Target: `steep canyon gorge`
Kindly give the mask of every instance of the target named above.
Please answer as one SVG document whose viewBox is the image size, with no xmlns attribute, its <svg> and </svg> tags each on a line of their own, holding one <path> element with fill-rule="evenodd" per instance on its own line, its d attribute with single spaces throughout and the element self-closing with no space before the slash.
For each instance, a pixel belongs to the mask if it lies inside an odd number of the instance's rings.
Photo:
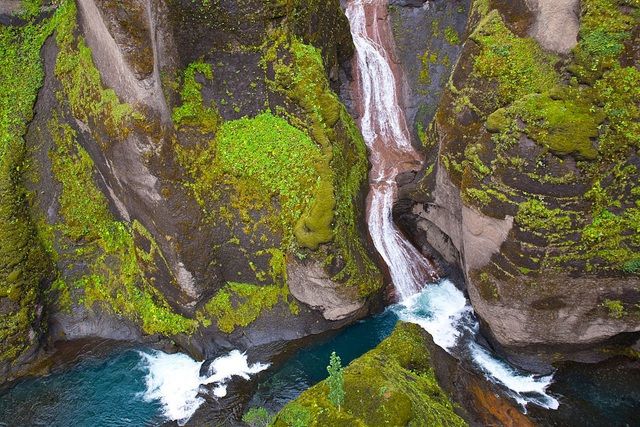
<svg viewBox="0 0 640 427">
<path fill-rule="evenodd" d="M 640 408 L 640 173 L 640 5 L 637 0 L 53 0 L 0 0 L 0 394 L 0 425 L 314 425 L 524 425 L 635 425 Z M 131 418 L 66 418 L 61 408 L 56 416 L 22 410 L 37 388 L 62 387 L 66 372 L 91 372 L 95 360 L 105 361 L 104 388 L 119 388 Z M 333 402 L 331 377 L 323 382 L 329 349 L 350 362 L 341 373 L 343 402 Z M 302 379 L 285 373 L 301 360 L 321 366 L 321 374 Z M 116 378 L 139 369 L 136 384 Z M 276 381 L 293 390 L 275 399 Z M 582 384 L 597 384 L 585 398 Z"/>
</svg>

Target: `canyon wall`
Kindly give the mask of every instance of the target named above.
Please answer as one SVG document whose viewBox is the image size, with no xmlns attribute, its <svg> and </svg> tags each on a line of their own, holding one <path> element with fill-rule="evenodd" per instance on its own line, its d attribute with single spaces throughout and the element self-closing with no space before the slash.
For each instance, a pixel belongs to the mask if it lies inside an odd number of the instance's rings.
<svg viewBox="0 0 640 427">
<path fill-rule="evenodd" d="M 445 261 L 459 265 L 466 280 L 468 294 L 488 336 L 516 362 L 527 364 L 527 353 L 549 360 L 566 357 L 590 360 L 603 356 L 586 351 L 606 344 L 611 354 L 633 344 L 640 329 L 640 269 L 638 166 L 639 72 L 637 6 L 633 2 L 588 0 L 582 2 L 474 1 L 465 33 L 457 33 L 462 52 L 445 87 L 432 123 L 426 113 L 412 124 L 429 162 L 414 179 L 406 181 L 394 215 L 414 240 L 440 252 Z M 428 46 L 422 71 L 408 73 L 409 98 L 420 106 L 423 77 L 442 66 L 439 54 L 431 61 L 433 47 Z M 399 46 L 409 32 L 411 9 L 445 9 L 441 1 L 405 6 L 397 19 Z M 422 50 L 400 57 L 405 68 L 413 68 Z M 437 39 L 438 24 L 433 24 L 432 38 Z"/>
<path fill-rule="evenodd" d="M 1 4 L 0 15 L 13 26 L 3 28 L 3 44 L 12 55 L 2 60 L 2 75 L 15 80 L 20 72 L 27 74 L 19 93 L 4 91 L 2 113 L 21 126 L 11 127 L 11 150 L 2 151 L 2 222 L 15 226 L 2 228 L 0 260 L 2 339 L 1 376 L 6 379 L 54 341 L 96 337 L 142 341 L 167 337 L 197 358 L 207 358 L 233 346 L 265 348 L 266 355 L 279 352 L 286 342 L 339 327 L 366 315 L 379 298 L 383 278 L 371 257 L 360 216 L 368 167 L 364 142 L 335 91 L 349 83 L 353 49 L 348 24 L 338 2 L 142 0 L 67 0 L 37 7 Z"/>
</svg>

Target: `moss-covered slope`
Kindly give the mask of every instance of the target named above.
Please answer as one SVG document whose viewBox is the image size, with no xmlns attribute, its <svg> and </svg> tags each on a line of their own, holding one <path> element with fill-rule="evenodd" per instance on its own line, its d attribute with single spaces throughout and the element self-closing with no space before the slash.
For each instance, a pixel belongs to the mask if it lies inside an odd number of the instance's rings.
<svg viewBox="0 0 640 427">
<path fill-rule="evenodd" d="M 638 211 L 640 204 L 638 187 L 640 98 L 637 42 L 640 14 L 637 1 L 589 0 L 581 2 L 580 25 L 577 44 L 570 54 L 561 55 L 543 50 L 536 40 L 527 35 L 537 17 L 522 1 L 507 5 L 502 2 L 474 1 L 466 43 L 428 134 L 427 145 L 437 152 L 412 197 L 430 199 L 421 215 L 424 228 L 435 227 L 451 237 L 469 281 L 472 303 L 500 343 L 513 348 L 536 344 L 594 344 L 622 332 L 636 331 L 640 328 L 638 258 L 640 254 Z M 611 312 L 607 300 L 621 304 L 623 316 Z"/>
<path fill-rule="evenodd" d="M 467 424 L 456 413 L 448 396 L 439 386 L 432 368 L 424 331 L 417 325 L 400 323 L 391 335 L 377 347 L 354 361 L 344 371 L 344 402 L 340 408 L 333 405 L 328 398 L 329 388 L 325 380 L 304 392 L 295 400 L 284 407 L 275 420 L 275 426 L 450 426 L 463 426 Z"/>
<path fill-rule="evenodd" d="M 33 114 L 32 108 L 43 79 L 43 71 L 40 61 L 40 48 L 51 31 L 54 25 L 50 19 L 35 24 L 32 13 L 24 12 L 23 18 L 29 23 L 19 28 L 0 26 L 0 130 L 0 378 L 10 365 L 18 363 L 21 357 L 38 343 L 43 331 L 40 321 L 43 313 L 42 298 L 51 270 L 51 264 L 39 239 L 33 218 L 28 207 L 28 195 L 23 183 L 28 161 L 28 152 L 23 137 Z"/>
<path fill-rule="evenodd" d="M 0 234 L 0 313 L 3 360 L 12 360 L 44 337 L 46 323 L 53 325 L 51 340 L 96 336 L 136 339 L 143 335 L 171 336 L 201 357 L 217 348 L 216 337 L 229 334 L 246 345 L 291 339 L 305 333 L 318 333 L 363 315 L 382 283 L 380 274 L 366 252 L 357 217 L 367 172 L 365 144 L 334 90 L 353 49 L 347 23 L 338 2 L 252 2 L 130 1 L 128 6 L 112 1 L 66 0 L 47 6 L 35 0 L 17 27 L 1 27 L 2 120 Z M 293 262 L 299 279 L 310 265 L 331 287 L 333 301 L 344 301 L 346 306 L 328 317 L 290 295 L 287 272 Z M 269 322 L 269 316 L 279 319 L 283 327 L 272 333 L 241 331 L 259 320 Z"/>
</svg>

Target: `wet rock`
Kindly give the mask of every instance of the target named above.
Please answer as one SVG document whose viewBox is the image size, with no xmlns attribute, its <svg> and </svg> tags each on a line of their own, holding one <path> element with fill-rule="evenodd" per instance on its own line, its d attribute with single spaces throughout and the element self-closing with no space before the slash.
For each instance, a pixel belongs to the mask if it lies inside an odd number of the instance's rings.
<svg viewBox="0 0 640 427">
<path fill-rule="evenodd" d="M 341 320 L 345 318 L 354 316 L 364 308 L 364 302 L 351 292 L 332 280 L 321 265 L 314 263 L 302 263 L 294 260 L 289 263 L 287 268 L 289 289 L 295 298 L 307 305 L 322 312 L 325 319 L 330 320 Z"/>
<path fill-rule="evenodd" d="M 538 41 L 529 47 L 523 61 L 531 59 L 528 76 L 552 76 L 558 72 L 546 59 L 545 49 L 563 54 L 570 51 L 577 43 L 579 7 L 575 1 L 550 2 L 538 1 L 493 1 L 485 13 L 476 7 L 465 33 L 470 35 L 452 72 L 449 88 L 435 101 L 414 94 L 410 96 L 425 111 L 437 107 L 430 127 L 423 126 L 427 161 L 413 184 L 401 188 L 399 202 L 394 214 L 413 241 L 420 241 L 438 251 L 446 262 L 458 264 L 468 287 L 470 299 L 487 335 L 497 349 L 521 365 L 548 369 L 551 359 L 597 360 L 594 355 L 609 342 L 640 330 L 639 317 L 631 308 L 637 301 L 634 291 L 640 282 L 636 274 L 627 272 L 611 258 L 607 261 L 583 242 L 588 239 L 586 227 L 594 221 L 597 214 L 587 196 L 593 187 L 593 178 L 584 174 L 583 157 L 550 152 L 527 130 L 529 125 L 521 117 L 508 118 L 509 106 L 528 95 L 485 96 L 499 92 L 502 83 L 477 73 L 478 61 L 482 60 L 484 36 L 499 28 L 491 37 L 511 37 L 516 41 L 532 36 Z M 415 37 L 402 30 L 414 15 L 398 7 L 393 18 L 397 20 L 396 44 L 412 47 L 399 55 L 412 89 L 420 86 L 414 58 L 423 53 L 424 45 L 404 43 L 407 38 Z M 539 199 L 552 215 L 533 226 L 522 216 L 534 202 Z M 611 189 L 611 196 L 621 200 L 621 207 L 611 210 L 619 215 L 635 203 L 627 188 Z M 498 118 L 509 121 L 517 131 L 511 146 L 504 152 L 499 140 L 504 134 L 504 124 Z M 632 151 L 604 168 L 637 164 L 636 154 Z M 565 212 L 572 212 L 562 231 L 556 231 L 553 219 Z M 567 102 L 560 81 L 548 102 Z M 620 232 L 620 239 L 635 247 L 627 238 L 633 230 Z M 489 31 L 485 25 L 490 22 L 500 24 Z M 602 176 L 603 187 L 613 182 Z M 560 74 L 558 78 L 571 78 L 571 73 Z M 623 256 L 633 258 L 634 248 Z M 428 3 L 438 11 L 438 2 Z M 540 90 L 547 90 L 549 85 L 543 83 Z M 415 126 L 422 122 L 418 113 Z M 438 45 L 430 41 L 431 50 Z"/>
</svg>

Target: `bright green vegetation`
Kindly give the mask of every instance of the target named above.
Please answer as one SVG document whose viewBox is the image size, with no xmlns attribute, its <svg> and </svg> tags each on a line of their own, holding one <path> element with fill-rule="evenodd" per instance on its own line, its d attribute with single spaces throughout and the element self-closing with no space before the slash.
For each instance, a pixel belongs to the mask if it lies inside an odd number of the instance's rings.
<svg viewBox="0 0 640 427">
<path fill-rule="evenodd" d="M 430 65 L 437 63 L 438 59 L 437 53 L 430 53 L 429 51 L 425 51 L 424 54 L 420 55 L 421 67 L 419 78 L 419 83 L 427 85 L 431 83 Z"/>
<path fill-rule="evenodd" d="M 307 209 L 312 209 L 311 205 L 321 205 L 324 196 L 332 199 L 333 195 L 320 193 L 322 177 L 320 169 L 324 161 L 320 148 L 315 144 L 307 134 L 292 126 L 284 119 L 267 112 L 252 119 L 241 119 L 225 123 L 221 128 L 216 139 L 217 155 L 215 160 L 219 163 L 222 174 L 244 199 L 256 203 L 259 208 L 270 208 L 272 197 L 277 197 L 281 209 L 277 217 L 284 223 L 282 228 L 290 233 L 293 227 Z M 330 227 L 332 217 L 329 213 L 329 224 L 318 222 L 319 231 L 325 236 L 324 243 L 332 237 Z M 328 206 L 328 212 L 332 212 L 332 206 Z"/>
<path fill-rule="evenodd" d="M 215 318 L 219 329 L 223 332 L 230 333 L 237 327 L 245 327 L 253 322 L 266 310 L 272 309 L 280 300 L 287 301 L 288 295 L 288 289 L 277 285 L 261 286 L 234 282 L 228 284 L 215 295 L 204 307 L 202 314 L 204 319 Z M 203 320 L 204 324 L 208 322 Z"/>
<path fill-rule="evenodd" d="M 602 304 L 609 312 L 610 316 L 616 319 L 620 319 L 627 314 L 625 309 L 621 301 L 617 300 L 613 300 L 607 299 Z"/>
<path fill-rule="evenodd" d="M 222 184 L 234 189 L 231 204 L 244 213 L 245 218 L 249 219 L 248 208 L 269 212 L 265 219 L 274 230 L 280 230 L 285 248 L 292 243 L 295 225 L 303 214 L 312 204 L 316 197 L 321 198 L 321 174 L 318 168 L 324 161 L 321 150 L 305 133 L 289 124 L 286 120 L 267 111 L 253 118 L 244 118 L 223 123 L 220 127 L 214 140 L 195 157 L 185 151 L 179 158 L 194 181 L 189 184 L 198 200 L 205 208 L 207 198 L 216 193 Z M 279 210 L 271 204 L 274 197 L 278 202 Z"/>
<path fill-rule="evenodd" d="M 320 51 L 293 38 L 290 42 L 276 41 L 275 46 L 269 50 L 265 58 L 269 62 L 270 53 L 285 45 L 292 58 L 292 64 L 277 59 L 274 65 L 276 78 L 273 84 L 274 88 L 286 94 L 305 110 L 307 122 L 300 124 L 308 129 L 315 142 L 320 146 L 333 174 L 331 180 L 333 199 L 317 200 L 322 204 L 333 209 L 333 235 L 337 253 L 328 255 L 326 262 L 330 263 L 334 257 L 339 256 L 346 265 L 334 279 L 346 282 L 347 286 L 357 286 L 361 295 L 366 296 L 378 290 L 381 285 L 380 275 L 363 246 L 357 228 L 356 209 L 354 205 L 368 172 L 366 146 L 354 122 L 330 88 L 325 73 Z M 312 224 L 311 218 L 324 218 L 324 222 L 328 222 L 328 214 L 322 215 L 323 210 L 322 206 L 309 212 L 308 219 L 302 218 L 308 224 Z M 325 182 L 326 187 L 323 191 L 329 194 L 329 182 L 328 178 Z M 325 176 L 330 174 L 328 169 Z M 295 237 L 301 237 L 299 233 Z"/>
<path fill-rule="evenodd" d="M 62 85 L 64 94 L 68 102 L 74 117 L 102 131 L 111 138 L 121 140 L 128 135 L 130 124 L 133 120 L 143 118 L 140 114 L 135 112 L 130 105 L 120 102 L 115 92 L 111 89 L 105 89 L 102 84 L 100 74 L 93 61 L 90 48 L 86 44 L 83 38 L 74 36 L 74 31 L 76 27 L 76 7 L 74 1 L 66 0 L 58 7 L 59 22 L 56 28 L 56 41 L 60 50 L 57 57 L 55 73 Z M 92 132 L 101 143 L 106 144 L 104 138 L 99 138 L 99 132 Z"/>
<path fill-rule="evenodd" d="M 400 323 L 392 334 L 376 348 L 354 361 L 344 369 L 344 402 L 340 409 L 328 399 L 329 385 L 326 380 L 304 392 L 294 401 L 289 404 L 278 414 L 274 425 L 279 427 L 300 425 L 309 426 L 402 426 L 406 425 L 427 426 L 462 426 L 467 424 L 454 412 L 453 405 L 443 390 L 439 387 L 432 368 L 424 334 L 418 325 Z"/>
<path fill-rule="evenodd" d="M 328 398 L 332 405 L 340 410 L 345 398 L 344 383 L 344 369 L 341 364 L 341 358 L 333 351 L 330 357 L 330 362 L 327 368 L 329 375 L 326 381 L 329 389 Z"/>
<path fill-rule="evenodd" d="M 457 45 L 461 43 L 460 37 L 456 29 L 451 26 L 449 26 L 445 28 L 444 35 L 445 39 L 449 44 L 453 45 Z"/>
<path fill-rule="evenodd" d="M 517 227 L 547 241 L 546 252 L 533 264 L 519 265 L 517 256 L 508 256 L 513 271 L 509 273 L 498 267 L 506 276 L 514 277 L 518 271 L 537 272 L 544 269 L 559 272 L 572 269 L 630 275 L 640 273 L 639 191 L 635 190 L 639 172 L 635 158 L 640 147 L 640 70 L 633 66 L 626 66 L 631 33 L 640 20 L 638 2 L 622 0 L 587 0 L 581 3 L 582 15 L 579 42 L 572 55 L 561 61 L 555 56 L 544 52 L 533 39 L 518 36 L 510 31 L 497 10 L 489 10 L 487 2 L 474 1 L 474 13 L 481 15 L 476 29 L 470 37 L 478 50 L 473 59 L 473 66 L 458 89 L 451 83 L 451 108 L 456 114 L 468 109 L 480 118 L 466 128 L 452 122 L 453 114 L 439 120 L 441 126 L 449 126 L 449 132 L 460 133 L 459 141 L 443 150 L 442 161 L 454 180 L 460 185 L 465 202 L 492 216 L 502 218 L 507 211 L 515 215 Z M 577 188 L 587 188 L 582 194 L 573 194 Z M 525 149 L 533 141 L 539 148 Z M 524 252 L 520 259 L 532 258 Z"/>
<path fill-rule="evenodd" d="M 259 407 L 250 409 L 242 416 L 242 421 L 252 427 L 266 427 L 270 426 L 273 421 L 274 417 L 265 408 Z"/>
<path fill-rule="evenodd" d="M 180 165 L 186 170 L 189 179 L 186 183 L 211 221 L 225 221 L 228 226 L 238 227 L 232 223 L 236 211 L 243 224 L 242 231 L 253 240 L 267 241 L 263 230 L 277 237 L 280 243 L 273 250 L 305 257 L 312 256 L 328 265 L 338 258 L 345 265 L 335 279 L 357 288 L 363 296 L 379 289 L 381 283 L 379 273 L 364 249 L 357 228 L 355 204 L 368 170 L 365 144 L 353 121 L 329 86 L 320 51 L 289 36 L 281 30 L 277 30 L 264 41 L 262 64 L 265 70 L 273 69 L 273 80 L 266 79 L 271 90 L 282 94 L 293 107 L 265 111 L 254 117 L 247 117 L 219 124 L 213 138 L 206 143 L 190 147 L 175 146 Z M 202 110 L 194 106 L 202 103 L 201 86 L 193 76 L 211 77 L 210 67 L 198 62 L 186 69 L 182 92 L 183 105 L 174 111 L 174 122 L 178 122 L 176 113 L 189 104 L 188 110 L 201 111 L 193 117 L 201 117 L 192 123 L 203 130 Z M 266 275 L 252 266 L 259 281 Z M 230 199 L 225 207 L 218 207 L 227 194 Z M 191 95 L 185 97 L 185 87 L 190 87 Z"/>
<path fill-rule="evenodd" d="M 67 290 L 74 294 L 79 290 L 79 302 L 91 307 L 98 303 L 102 308 L 138 322 L 147 334 L 161 333 L 167 335 L 194 331 L 198 322 L 174 313 L 162 296 L 146 279 L 144 269 L 153 269 L 153 263 L 158 261 L 159 252 L 149 233 L 137 221 L 130 226 L 123 222 L 115 220 L 109 211 L 105 197 L 96 186 L 93 180 L 94 165 L 89 155 L 76 141 L 75 130 L 55 119 L 49 123 L 49 130 L 55 142 L 55 148 L 50 154 L 53 172 L 62 185 L 62 193 L 59 200 L 62 221 L 54 225 L 55 241 L 47 246 L 60 248 L 60 255 L 70 267 L 74 262 L 88 265 L 87 272 L 67 280 Z M 148 253 L 136 246 L 134 237 L 136 233 L 151 242 L 151 249 Z M 57 287 L 64 289 L 66 284 L 60 283 Z"/>
<path fill-rule="evenodd" d="M 42 5 L 42 0 L 22 0 L 21 5 L 21 9 L 19 15 L 25 19 L 35 18 L 39 13 Z"/>
<path fill-rule="evenodd" d="M 493 81 L 498 84 L 497 91 L 501 103 L 505 104 L 516 100 L 530 93 L 538 93 L 547 90 L 557 84 L 559 79 L 553 67 L 557 59 L 552 55 L 545 53 L 533 39 L 517 37 L 509 30 L 498 12 L 494 9 L 485 17 L 470 38 L 480 46 L 481 53 L 475 58 L 474 71 L 480 77 Z"/>
<path fill-rule="evenodd" d="M 182 104 L 181 106 L 174 108 L 172 116 L 175 125 L 179 128 L 183 126 L 196 126 L 204 132 L 216 133 L 220 120 L 219 114 L 214 106 L 204 107 L 201 90 L 203 86 L 196 80 L 196 76 L 200 74 L 205 78 L 211 80 L 213 76 L 211 65 L 200 61 L 196 61 L 188 66 L 184 72 L 182 86 L 180 93 Z"/>
<path fill-rule="evenodd" d="M 619 57 L 624 49 L 624 42 L 628 40 L 634 27 L 638 25 L 637 9 L 639 5 L 636 0 L 588 0 L 583 2 L 582 7 L 583 13 L 581 18 L 580 35 L 580 41 L 574 52 L 575 56 L 575 62 L 570 68 L 573 74 L 586 83 L 593 84 L 602 74 L 606 70 L 617 66 Z M 636 8 L 630 13 L 622 13 L 620 7 L 627 7 Z"/>
<path fill-rule="evenodd" d="M 32 119 L 35 100 L 43 79 L 43 68 L 40 56 L 40 48 L 52 30 L 56 18 L 37 23 L 31 22 L 20 28 L 0 26 L 0 302 L 3 308 L 0 314 L 0 362 L 15 359 L 27 349 L 30 343 L 29 330 L 37 319 L 37 308 L 42 296 L 42 286 L 50 270 L 50 264 L 40 243 L 29 210 L 26 191 L 23 185 L 23 174 L 27 166 L 26 161 L 27 152 L 23 138 L 27 128 L 27 123 Z M 37 7 L 33 10 L 29 7 L 25 17 L 36 15 Z"/>
<path fill-rule="evenodd" d="M 527 230 L 548 238 L 556 234 L 571 230 L 572 226 L 571 218 L 560 209 L 548 209 L 540 199 L 531 199 L 520 204 L 518 212 L 515 219 L 517 224 L 523 229 Z"/>
<path fill-rule="evenodd" d="M 491 130 L 495 129 L 504 132 L 520 132 L 508 126 L 515 122 L 515 116 L 527 123 L 524 131 L 530 138 L 542 144 L 558 155 L 575 154 L 582 158 L 592 160 L 596 158 L 598 154 L 591 139 L 599 136 L 599 126 L 605 118 L 603 114 L 594 114 L 589 104 L 579 103 L 572 99 L 562 100 L 554 100 L 547 95 L 533 94 L 520 99 L 507 110 L 499 109 L 487 118 L 487 128 Z"/>
<path fill-rule="evenodd" d="M 108 208 L 106 199 L 94 182 L 94 164 L 88 153 L 77 143 L 75 131 L 55 114 L 46 127 L 55 145 L 50 154 L 53 174 L 62 186 L 59 200 L 59 222 L 52 225 L 38 222 L 38 233 L 51 258 L 55 259 L 65 274 L 58 277 L 51 288 L 61 309 L 70 309 L 73 304 L 84 304 L 89 307 L 98 306 L 139 323 L 146 334 L 161 333 L 168 335 L 194 331 L 198 323 L 175 313 L 157 290 L 147 282 L 144 271 L 154 271 L 156 262 L 163 259 L 150 234 L 137 221 L 130 225 L 114 219 Z M 48 32 L 56 30 L 56 39 L 59 49 L 55 70 L 62 87 L 59 98 L 66 99 L 73 115 L 115 139 L 127 136 L 129 123 L 138 116 L 129 105 L 120 102 L 114 92 L 103 88 L 99 73 L 92 60 L 91 52 L 82 39 L 74 36 L 76 25 L 76 7 L 72 1 L 65 1 L 57 9 Z M 137 236 L 150 242 L 149 252 L 140 249 L 135 242 Z M 95 132 L 96 139 L 100 140 L 100 132 Z M 39 59 L 32 59 L 33 63 L 39 65 Z"/>
</svg>

